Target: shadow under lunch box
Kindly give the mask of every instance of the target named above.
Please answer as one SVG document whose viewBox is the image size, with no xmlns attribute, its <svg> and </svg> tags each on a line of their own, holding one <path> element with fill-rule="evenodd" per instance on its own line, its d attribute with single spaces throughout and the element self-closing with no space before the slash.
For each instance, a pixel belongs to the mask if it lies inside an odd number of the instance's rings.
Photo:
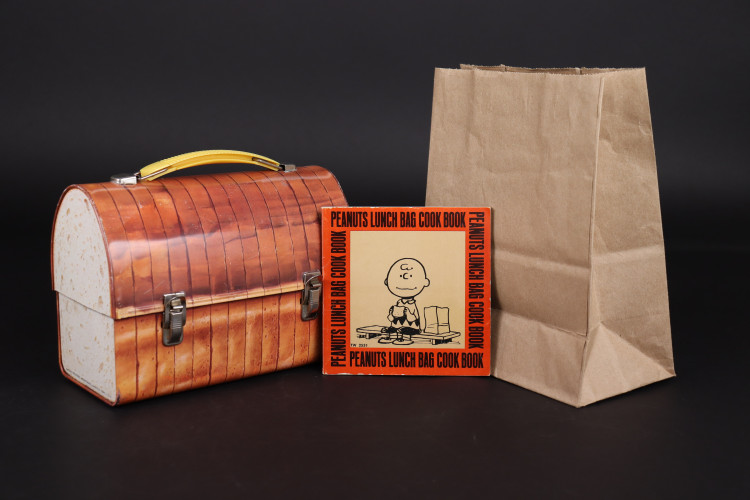
<svg viewBox="0 0 750 500">
<path fill-rule="evenodd" d="M 320 289 L 320 207 L 347 205 L 337 180 L 329 171 L 317 166 L 295 168 L 258 155 L 230 150 L 214 150 L 185 154 L 152 164 L 135 174 L 115 176 L 108 182 L 68 186 L 58 204 L 53 230 L 51 255 L 53 288 L 57 292 L 59 359 L 63 375 L 111 405 L 120 404 L 302 365 L 319 359 L 321 350 L 320 323 L 317 317 Z M 156 179 L 174 170 L 212 163 L 249 163 L 273 170 Z"/>
</svg>

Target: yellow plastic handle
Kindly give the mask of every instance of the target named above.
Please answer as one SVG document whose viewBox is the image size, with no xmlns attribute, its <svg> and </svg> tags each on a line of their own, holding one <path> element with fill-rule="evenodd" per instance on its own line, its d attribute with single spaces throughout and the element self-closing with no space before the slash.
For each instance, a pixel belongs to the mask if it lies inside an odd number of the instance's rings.
<svg viewBox="0 0 750 500">
<path fill-rule="evenodd" d="M 251 164 L 277 171 L 285 169 L 286 165 L 280 163 L 267 157 L 247 152 L 231 150 L 204 150 L 179 155 L 162 160 L 143 167 L 136 175 L 139 181 L 150 181 L 172 172 L 183 169 L 206 164 L 236 163 Z"/>
</svg>

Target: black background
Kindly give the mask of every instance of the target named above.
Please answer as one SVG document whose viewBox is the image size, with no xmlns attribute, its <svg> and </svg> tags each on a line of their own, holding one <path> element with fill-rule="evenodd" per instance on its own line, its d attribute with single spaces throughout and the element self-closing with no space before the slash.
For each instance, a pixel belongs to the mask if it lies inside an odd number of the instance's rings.
<svg viewBox="0 0 750 500">
<path fill-rule="evenodd" d="M 2 341 L 0 345 L 0 497 L 78 497 L 82 498 L 171 497 L 468 497 L 746 498 L 750 494 L 748 440 L 748 258 L 750 254 L 750 169 L 747 161 L 749 72 L 748 9 L 742 2 L 662 2 L 633 0 L 608 2 L 266 2 L 8 2 L 0 3 L 0 187 L 3 232 Z M 434 67 L 455 67 L 461 63 L 533 66 L 647 67 L 662 202 L 677 378 L 578 410 L 492 378 L 323 377 L 316 365 L 112 409 L 63 379 L 57 367 L 55 305 L 49 277 L 49 238 L 55 203 L 67 184 L 98 181 L 174 154 L 213 147 L 249 150 L 301 165 L 320 164 L 334 171 L 352 205 L 424 205 Z"/>
</svg>

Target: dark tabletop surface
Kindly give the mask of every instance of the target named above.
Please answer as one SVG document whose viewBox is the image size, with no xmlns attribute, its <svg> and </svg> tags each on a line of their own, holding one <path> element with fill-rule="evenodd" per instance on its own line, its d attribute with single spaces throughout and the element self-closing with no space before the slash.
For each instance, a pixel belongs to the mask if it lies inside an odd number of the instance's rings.
<svg viewBox="0 0 750 500">
<path fill-rule="evenodd" d="M 404 498 L 750 498 L 748 419 L 748 325 L 750 237 L 750 169 L 747 162 L 749 59 L 746 7 L 738 2 L 605 2 L 505 4 L 501 2 L 379 2 L 376 7 L 356 2 L 254 4 L 224 0 L 210 3 L 4 2 L 0 7 L 2 188 L 3 338 L 0 355 L 0 498 L 267 497 Z M 49 279 L 49 235 L 56 201 L 66 184 L 98 181 L 176 153 L 219 147 L 252 150 L 289 162 L 325 165 L 338 176 L 351 205 L 423 205 L 427 164 L 433 67 L 455 67 L 460 63 L 571 66 L 647 66 L 664 223 L 676 377 L 578 410 L 494 378 L 323 377 L 317 364 L 112 409 L 63 378 L 57 366 L 55 302 Z"/>
<path fill-rule="evenodd" d="M 716 497 L 741 497 L 748 492 L 747 383 L 748 379 L 746 305 L 750 295 L 738 273 L 749 253 L 678 251 L 667 254 L 677 377 L 579 410 L 493 378 L 322 376 L 318 364 L 112 409 L 63 378 L 57 370 L 51 293 L 44 291 L 28 303 L 5 309 L 6 327 L 14 339 L 3 350 L 1 451 L 4 461 L 0 491 L 31 498 L 51 496 L 95 498 L 170 495 L 193 498 L 219 492 L 223 495 L 279 495 L 372 498 L 387 496 L 455 497 L 504 493 L 513 497 L 538 496 L 636 498 Z M 44 272 L 37 272 L 32 281 L 45 280 Z M 31 286 L 23 290 L 34 297 Z"/>
</svg>

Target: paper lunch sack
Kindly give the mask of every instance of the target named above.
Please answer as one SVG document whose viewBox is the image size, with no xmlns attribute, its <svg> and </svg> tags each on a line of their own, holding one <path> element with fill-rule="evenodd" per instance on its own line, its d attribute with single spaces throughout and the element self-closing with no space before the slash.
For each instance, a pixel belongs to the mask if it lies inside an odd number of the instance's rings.
<svg viewBox="0 0 750 500">
<path fill-rule="evenodd" d="M 493 362 L 494 376 L 575 406 L 583 406 L 675 375 L 671 342 L 664 249 L 652 130 L 644 69 L 539 69 L 463 66 L 459 69 L 436 69 L 435 79 L 426 204 L 436 206 L 485 205 L 493 206 Z"/>
<path fill-rule="evenodd" d="M 442 334 L 451 333 L 448 307 L 428 306 L 424 308 L 424 332 L 432 334 Z"/>
<path fill-rule="evenodd" d="M 317 166 L 295 168 L 255 154 L 229 150 L 208 150 L 181 155 L 144 167 L 139 173 L 115 176 L 109 181 L 68 186 L 59 202 L 52 234 L 52 279 L 57 294 L 60 368 L 65 376 L 112 406 L 298 366 L 318 360 L 322 351 L 319 309 L 321 251 L 319 212 L 322 207 L 347 205 L 340 187 L 332 172 Z M 157 178 L 170 171 L 212 163 L 245 163 L 271 170 Z"/>
</svg>

